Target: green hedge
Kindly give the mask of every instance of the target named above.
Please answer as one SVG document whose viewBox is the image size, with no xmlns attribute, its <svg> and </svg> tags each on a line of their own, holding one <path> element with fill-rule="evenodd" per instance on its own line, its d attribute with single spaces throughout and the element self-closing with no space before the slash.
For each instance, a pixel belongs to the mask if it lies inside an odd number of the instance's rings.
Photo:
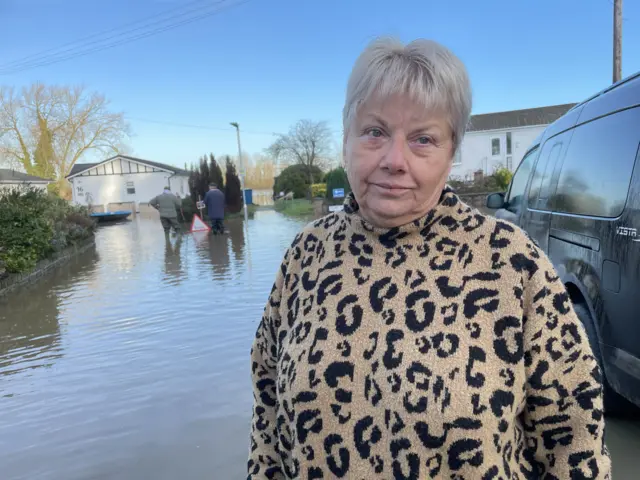
<svg viewBox="0 0 640 480">
<path fill-rule="evenodd" d="M 0 272 L 20 273 L 32 270 L 38 261 L 92 236 L 96 225 L 86 208 L 73 206 L 64 200 L 48 192 L 35 189 L 14 189 L 14 190 L 0 194 Z"/>
<path fill-rule="evenodd" d="M 351 187 L 349 183 L 346 171 L 341 166 L 328 172 L 325 177 L 326 187 L 326 197 L 333 203 L 343 203 L 344 198 L 333 199 L 333 190 L 341 188 L 344 189 L 345 196 L 351 192 Z"/>
<path fill-rule="evenodd" d="M 274 193 L 276 197 L 281 192 L 293 192 L 294 198 L 298 199 L 307 197 L 311 185 L 310 181 L 312 176 L 313 183 L 321 183 L 323 176 L 322 170 L 315 166 L 309 166 L 301 164 L 297 164 L 288 167 L 283 170 L 279 176 L 275 177 L 274 184 Z"/>
</svg>

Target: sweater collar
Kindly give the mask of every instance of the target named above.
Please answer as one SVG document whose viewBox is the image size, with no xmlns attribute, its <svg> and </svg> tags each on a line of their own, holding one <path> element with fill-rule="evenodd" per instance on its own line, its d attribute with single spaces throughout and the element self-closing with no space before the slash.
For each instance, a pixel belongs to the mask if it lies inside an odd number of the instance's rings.
<svg viewBox="0 0 640 480">
<path fill-rule="evenodd" d="M 412 237 L 419 241 L 435 230 L 443 228 L 450 232 L 454 232 L 461 227 L 462 214 L 469 213 L 472 209 L 463 203 L 449 186 L 445 186 L 437 205 L 424 216 L 402 226 L 391 228 L 376 227 L 361 216 L 359 212 L 360 208 L 352 191 L 346 198 L 344 204 L 345 217 L 351 229 L 355 232 L 368 237 L 376 237 L 381 244 L 388 248 L 394 248 L 400 241 L 412 243 Z M 482 216 L 478 213 L 474 218 L 479 222 Z"/>
</svg>

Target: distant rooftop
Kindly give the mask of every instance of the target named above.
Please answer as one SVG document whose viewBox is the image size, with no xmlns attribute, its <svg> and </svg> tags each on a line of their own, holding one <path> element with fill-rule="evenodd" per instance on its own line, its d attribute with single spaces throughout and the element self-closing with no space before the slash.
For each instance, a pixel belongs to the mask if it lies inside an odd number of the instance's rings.
<svg viewBox="0 0 640 480">
<path fill-rule="evenodd" d="M 550 124 L 562 116 L 576 104 L 574 103 L 567 104 L 500 112 L 472 115 L 467 132 L 496 130 L 529 126 L 546 125 Z"/>
<path fill-rule="evenodd" d="M 30 175 L 11 169 L 0 169 L 0 183 L 51 183 L 52 180 Z"/>
<path fill-rule="evenodd" d="M 101 164 L 112 160 L 116 158 L 128 159 L 141 164 L 145 164 L 149 166 L 171 171 L 176 174 L 183 175 L 188 175 L 189 172 L 181 168 L 170 165 L 124 155 L 118 155 L 97 163 L 78 163 L 74 164 L 68 176 L 72 176 Z"/>
</svg>

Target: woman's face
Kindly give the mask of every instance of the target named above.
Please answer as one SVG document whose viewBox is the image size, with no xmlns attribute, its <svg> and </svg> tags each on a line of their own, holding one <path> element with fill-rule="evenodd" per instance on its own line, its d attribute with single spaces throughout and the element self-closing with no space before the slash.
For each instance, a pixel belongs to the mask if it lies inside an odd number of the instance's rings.
<svg viewBox="0 0 640 480">
<path fill-rule="evenodd" d="M 348 178 L 363 217 L 376 226 L 390 228 L 406 224 L 428 213 L 437 204 L 449 174 L 454 149 L 452 132 L 446 114 L 426 111 L 405 95 L 394 95 L 384 99 L 372 98 L 360 107 L 345 136 L 344 155 Z"/>
</svg>

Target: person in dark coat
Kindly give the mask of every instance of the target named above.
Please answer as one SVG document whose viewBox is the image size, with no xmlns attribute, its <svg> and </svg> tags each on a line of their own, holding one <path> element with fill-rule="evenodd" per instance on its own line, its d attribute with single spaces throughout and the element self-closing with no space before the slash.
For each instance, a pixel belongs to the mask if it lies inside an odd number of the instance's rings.
<svg viewBox="0 0 640 480">
<path fill-rule="evenodd" d="M 211 224 L 213 234 L 224 233 L 224 223 L 223 223 L 225 207 L 225 197 L 223 192 L 218 189 L 217 185 L 213 183 L 209 185 L 209 190 L 206 194 L 203 201 L 204 201 Z"/>
</svg>

